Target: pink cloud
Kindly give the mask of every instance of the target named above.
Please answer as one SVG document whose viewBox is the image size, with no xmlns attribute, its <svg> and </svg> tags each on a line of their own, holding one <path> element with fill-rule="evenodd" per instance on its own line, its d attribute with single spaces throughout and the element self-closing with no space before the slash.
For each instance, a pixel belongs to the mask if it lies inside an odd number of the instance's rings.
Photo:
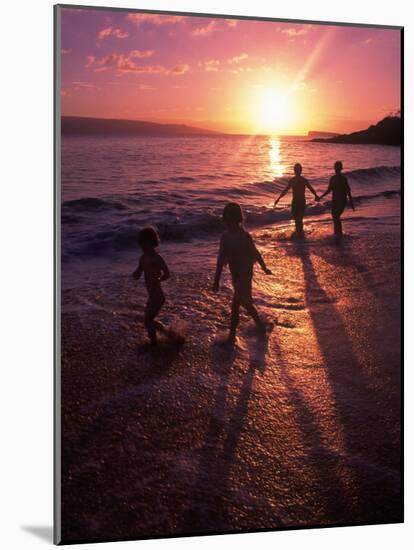
<svg viewBox="0 0 414 550">
<path fill-rule="evenodd" d="M 161 65 L 138 65 L 135 60 L 138 59 L 144 59 L 150 57 L 154 54 L 154 50 L 132 50 L 127 55 L 115 53 L 109 54 L 98 59 L 94 55 L 87 56 L 86 68 L 93 68 L 94 72 L 99 72 L 112 69 L 121 73 L 141 73 L 164 74 L 182 75 L 190 69 L 189 64 L 180 64 L 175 66 L 170 70 Z"/>
<path fill-rule="evenodd" d="M 192 31 L 192 35 L 196 37 L 203 37 L 208 36 L 219 29 L 216 21 L 212 20 L 206 26 L 197 28 Z"/>
<path fill-rule="evenodd" d="M 306 35 L 308 33 L 309 29 L 312 26 L 308 25 L 310 26 L 298 28 L 294 27 L 290 27 L 285 29 L 279 29 L 281 28 L 277 29 L 284 34 L 292 38 L 294 37 Z"/>
<path fill-rule="evenodd" d="M 138 25 L 145 23 L 149 23 L 154 25 L 159 26 L 166 24 L 175 24 L 180 22 L 184 20 L 184 16 L 177 16 L 143 13 L 131 13 L 127 15 L 127 19 L 133 22 Z"/>
<path fill-rule="evenodd" d="M 139 87 L 140 90 L 146 91 L 150 91 L 157 90 L 157 88 L 146 84 L 140 84 Z"/>
<path fill-rule="evenodd" d="M 79 81 L 75 81 L 72 83 L 75 87 L 75 89 L 83 88 L 90 89 L 95 89 L 99 88 L 95 85 L 90 83 Z"/>
<path fill-rule="evenodd" d="M 133 50 L 129 53 L 129 57 L 136 58 L 147 58 L 152 56 L 155 52 L 155 50 L 142 50 L 144 51 L 138 50 Z"/>
<path fill-rule="evenodd" d="M 152 56 L 154 52 L 153 50 L 146 50 L 142 51 L 138 50 L 133 50 L 127 55 L 113 53 L 97 59 L 94 55 L 87 56 L 87 62 L 85 66 L 87 68 L 94 67 L 95 72 L 99 72 L 111 68 L 115 68 L 121 71 L 139 71 L 141 68 L 135 64 L 134 59 L 139 58 L 147 58 Z"/>
<path fill-rule="evenodd" d="M 129 35 L 127 32 L 123 31 L 119 28 L 111 26 L 101 30 L 98 35 L 98 40 L 103 40 L 111 36 L 113 36 L 120 39 L 128 37 Z"/>
<path fill-rule="evenodd" d="M 246 59 L 249 57 L 247 53 L 243 53 L 238 56 L 234 56 L 226 61 L 230 64 L 237 64 Z"/>
<path fill-rule="evenodd" d="M 171 73 L 177 75 L 181 75 L 187 72 L 190 68 L 191 67 L 187 64 L 181 64 L 176 66 L 171 69 Z"/>
<path fill-rule="evenodd" d="M 61 51 L 61 55 L 66 55 L 70 53 L 71 49 L 66 49 L 62 48 Z"/>
<path fill-rule="evenodd" d="M 226 20 L 228 26 L 231 27 L 236 27 L 238 22 L 235 20 Z"/>
<path fill-rule="evenodd" d="M 86 59 L 85 69 L 86 68 L 90 68 L 95 62 L 95 56 L 91 55 L 88 55 Z"/>
<path fill-rule="evenodd" d="M 210 72 L 217 72 L 219 69 L 220 61 L 216 59 L 212 59 L 201 62 L 199 62 L 199 66 L 204 68 L 205 71 Z"/>
</svg>

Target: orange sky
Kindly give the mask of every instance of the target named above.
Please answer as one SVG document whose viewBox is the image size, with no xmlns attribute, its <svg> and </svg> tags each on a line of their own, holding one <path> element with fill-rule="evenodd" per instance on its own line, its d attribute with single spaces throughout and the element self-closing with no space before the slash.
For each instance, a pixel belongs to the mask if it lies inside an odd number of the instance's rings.
<svg viewBox="0 0 414 550">
<path fill-rule="evenodd" d="M 62 8 L 61 52 L 62 72 L 61 92 L 62 114 L 110 118 L 122 118 L 184 123 L 228 132 L 245 133 L 305 134 L 310 130 L 347 132 L 363 128 L 400 107 L 400 30 L 321 25 L 146 14 L 105 10 L 87 10 Z"/>
</svg>

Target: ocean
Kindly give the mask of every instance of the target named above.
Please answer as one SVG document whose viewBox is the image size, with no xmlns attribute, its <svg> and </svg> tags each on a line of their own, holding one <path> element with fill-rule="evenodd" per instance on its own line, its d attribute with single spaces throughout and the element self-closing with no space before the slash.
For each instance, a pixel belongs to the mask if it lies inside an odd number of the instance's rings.
<svg viewBox="0 0 414 550">
<path fill-rule="evenodd" d="M 230 199 L 241 203 L 245 211 L 247 227 L 255 228 L 290 220 L 289 196 L 283 200 L 276 211 L 272 209 L 273 201 L 292 173 L 294 163 L 301 162 L 304 174 L 320 194 L 326 188 L 335 160 L 342 160 L 357 205 L 375 205 L 381 209 L 385 201 L 400 190 L 400 149 L 396 147 L 369 145 L 352 145 L 317 143 L 302 138 L 282 137 L 227 136 L 219 137 L 132 138 L 128 137 L 64 137 L 62 141 L 62 257 L 65 271 L 69 273 L 72 261 L 108 257 L 115 252 L 136 250 L 136 237 L 138 229 L 149 224 L 157 226 L 163 241 L 177 241 L 216 238 L 222 228 L 220 218 L 223 207 Z M 316 205 L 312 197 L 308 196 L 308 215 L 316 216 L 329 212 L 329 200 Z M 358 212 L 349 216 L 361 216 Z M 398 207 L 394 213 L 399 216 Z"/>
</svg>

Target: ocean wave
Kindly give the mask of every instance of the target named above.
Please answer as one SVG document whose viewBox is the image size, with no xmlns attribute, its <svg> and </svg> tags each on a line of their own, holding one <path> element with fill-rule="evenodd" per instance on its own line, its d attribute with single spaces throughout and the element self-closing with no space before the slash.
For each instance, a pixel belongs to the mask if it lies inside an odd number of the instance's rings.
<svg viewBox="0 0 414 550">
<path fill-rule="evenodd" d="M 401 173 L 401 169 L 400 166 L 377 166 L 364 169 L 358 169 L 344 173 L 350 180 L 355 180 L 359 183 L 366 183 L 374 179 L 379 179 L 400 177 Z"/>
<path fill-rule="evenodd" d="M 108 209 L 123 210 L 127 209 L 127 206 L 122 203 L 122 202 L 110 199 L 105 199 L 94 197 L 86 197 L 83 198 L 65 201 L 62 204 L 62 210 L 63 212 L 71 210 L 74 211 L 88 211 Z"/>
<path fill-rule="evenodd" d="M 105 228 L 98 230 L 91 228 L 76 236 L 76 232 L 66 239 L 64 238 L 64 251 L 66 256 L 81 255 L 89 255 L 93 256 L 115 251 L 133 249 L 137 247 L 137 237 L 139 229 L 154 220 L 149 212 L 147 223 L 143 223 L 133 218 L 127 218 L 112 224 L 106 224 Z M 163 219 L 152 224 L 157 228 L 163 241 L 189 241 L 195 238 L 211 237 L 220 233 L 224 228 L 221 216 L 221 209 L 188 213 L 186 218 L 177 217 L 171 222 L 171 213 L 157 214 L 158 220 Z M 275 210 L 270 208 L 261 207 L 254 210 L 247 208 L 245 215 L 246 226 L 251 229 L 255 229 L 271 225 L 291 219 L 290 207 L 279 208 Z M 388 199 L 400 194 L 399 190 L 392 189 L 366 195 L 357 195 L 353 198 L 357 204 L 375 199 L 382 198 Z M 322 203 L 311 203 L 307 205 L 307 216 L 315 216 L 328 213 L 330 209 L 330 200 Z"/>
</svg>

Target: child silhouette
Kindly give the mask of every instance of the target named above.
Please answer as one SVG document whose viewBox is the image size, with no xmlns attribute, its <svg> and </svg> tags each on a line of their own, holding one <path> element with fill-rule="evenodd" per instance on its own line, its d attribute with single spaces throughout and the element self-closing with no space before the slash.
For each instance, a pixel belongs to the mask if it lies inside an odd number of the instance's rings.
<svg viewBox="0 0 414 550">
<path fill-rule="evenodd" d="M 170 276 L 170 272 L 166 263 L 156 250 L 159 245 L 159 237 L 157 231 L 152 227 L 146 227 L 140 231 L 138 238 L 138 242 L 143 252 L 140 258 L 138 267 L 133 274 L 134 279 L 139 279 L 143 272 L 148 295 L 148 299 L 145 310 L 144 322 L 151 344 L 157 343 L 157 331 L 167 332 L 164 327 L 160 322 L 155 320 L 161 309 L 165 301 L 165 296 L 161 286 L 161 282 L 167 280 Z"/>
<path fill-rule="evenodd" d="M 342 227 L 341 216 L 346 206 L 348 196 L 352 209 L 355 211 L 351 190 L 347 178 L 342 173 L 343 166 L 341 161 L 336 161 L 334 165 L 335 175 L 331 177 L 328 188 L 321 196 L 320 199 L 332 192 L 332 197 L 331 212 L 333 221 L 335 238 L 338 243 L 342 240 L 343 234 Z"/>
<path fill-rule="evenodd" d="M 265 325 L 260 318 L 253 304 L 252 293 L 252 282 L 254 262 L 258 262 L 264 272 L 268 275 L 272 272 L 267 268 L 261 255 L 257 249 L 251 236 L 242 226 L 243 218 L 241 207 L 237 203 L 231 202 L 226 205 L 223 212 L 223 219 L 227 227 L 221 238 L 213 289 L 215 291 L 219 291 L 219 283 L 223 267 L 228 263 L 231 274 L 234 292 L 232 302 L 230 331 L 228 341 L 234 342 L 239 319 L 240 306 L 244 307 L 247 312 L 253 319 L 259 332 L 263 334 L 265 330 Z"/>
<path fill-rule="evenodd" d="M 274 203 L 274 209 L 281 198 L 287 194 L 291 189 L 293 194 L 291 210 L 295 223 L 295 233 L 297 237 L 301 238 L 304 236 L 303 227 L 303 220 L 305 212 L 306 204 L 305 192 L 307 187 L 311 191 L 317 201 L 319 200 L 318 196 L 312 186 L 307 179 L 302 176 L 302 167 L 300 163 L 296 163 L 294 166 L 294 170 L 295 176 L 289 180 L 288 184 L 284 190 L 280 194 Z"/>
</svg>

